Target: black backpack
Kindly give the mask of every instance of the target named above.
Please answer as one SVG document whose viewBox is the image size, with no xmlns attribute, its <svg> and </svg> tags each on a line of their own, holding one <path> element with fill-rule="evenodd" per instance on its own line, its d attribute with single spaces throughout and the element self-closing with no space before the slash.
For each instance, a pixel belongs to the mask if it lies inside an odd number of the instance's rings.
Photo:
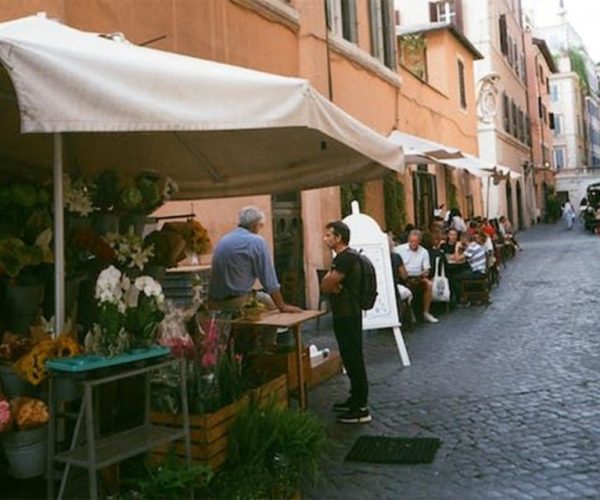
<svg viewBox="0 0 600 500">
<path fill-rule="evenodd" d="M 371 309 L 374 307 L 378 293 L 377 290 L 377 280 L 375 268 L 369 258 L 362 253 L 362 249 L 360 252 L 353 250 L 359 261 L 361 270 L 361 275 L 359 289 L 359 301 L 361 309 L 366 311 Z"/>
</svg>

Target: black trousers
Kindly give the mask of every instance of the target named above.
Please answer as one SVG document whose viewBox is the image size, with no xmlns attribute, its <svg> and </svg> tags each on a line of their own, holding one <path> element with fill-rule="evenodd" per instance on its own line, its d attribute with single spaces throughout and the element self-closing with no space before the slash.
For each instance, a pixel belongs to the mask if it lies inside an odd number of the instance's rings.
<svg viewBox="0 0 600 500">
<path fill-rule="evenodd" d="M 460 300 L 460 290 L 462 281 L 469 280 L 474 280 L 481 279 L 485 274 L 481 272 L 473 272 L 470 268 L 457 273 L 454 277 L 450 282 L 452 293 L 456 300 Z"/>
<path fill-rule="evenodd" d="M 340 354 L 350 380 L 351 388 L 350 393 L 353 405 L 360 406 L 366 406 L 368 399 L 368 384 L 366 371 L 364 362 L 363 349 L 362 315 L 347 317 L 336 317 L 334 314 L 333 321 L 333 327 L 337 342 L 340 350 Z"/>
</svg>

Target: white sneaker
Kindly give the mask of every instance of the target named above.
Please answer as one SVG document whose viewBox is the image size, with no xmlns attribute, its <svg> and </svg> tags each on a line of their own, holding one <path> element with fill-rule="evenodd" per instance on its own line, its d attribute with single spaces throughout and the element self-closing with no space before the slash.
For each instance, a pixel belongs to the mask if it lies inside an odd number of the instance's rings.
<svg viewBox="0 0 600 500">
<path fill-rule="evenodd" d="M 424 320 L 430 323 L 438 323 L 439 321 L 439 319 L 438 319 L 431 314 L 427 312 L 426 311 L 423 315 Z"/>
</svg>

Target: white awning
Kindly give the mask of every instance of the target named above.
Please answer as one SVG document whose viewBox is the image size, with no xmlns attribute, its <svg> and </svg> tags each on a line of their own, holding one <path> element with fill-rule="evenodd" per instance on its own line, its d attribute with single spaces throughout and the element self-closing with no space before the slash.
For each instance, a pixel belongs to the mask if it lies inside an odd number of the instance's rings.
<svg viewBox="0 0 600 500">
<path fill-rule="evenodd" d="M 64 133 L 66 170 L 97 172 L 107 168 L 117 169 L 130 177 L 140 171 L 155 171 L 172 177 L 180 183 L 180 198 L 206 198 L 268 193 L 313 188 L 376 178 L 387 169 L 403 171 L 402 149 L 332 104 L 303 79 L 284 77 L 133 45 L 121 40 L 80 31 L 38 15 L 0 24 L 0 61 L 6 71 L 0 73 L 0 155 L 2 167 L 48 169 L 52 161 L 52 132 Z"/>
<path fill-rule="evenodd" d="M 464 155 L 460 149 L 445 145 L 416 136 L 395 130 L 387 137 L 392 141 L 400 146 L 404 149 L 405 159 L 406 163 L 425 163 L 433 161 L 437 162 L 442 160 L 462 158 Z"/>
</svg>

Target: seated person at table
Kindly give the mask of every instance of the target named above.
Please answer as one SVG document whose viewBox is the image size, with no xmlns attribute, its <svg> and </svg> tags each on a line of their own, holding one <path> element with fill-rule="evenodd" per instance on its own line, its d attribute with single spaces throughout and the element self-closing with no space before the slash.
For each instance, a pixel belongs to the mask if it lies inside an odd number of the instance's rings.
<svg viewBox="0 0 600 500">
<path fill-rule="evenodd" d="M 408 275 L 401 256 L 397 253 L 394 252 L 394 242 L 390 238 L 390 254 L 392 270 L 395 285 L 396 285 L 397 298 L 399 303 L 407 299 L 409 303 L 412 301 L 413 296 L 412 292 L 405 284 L 408 278 Z"/>
<path fill-rule="evenodd" d="M 484 218 L 482 223 L 480 227 L 480 229 L 492 239 L 492 241 L 496 239 L 496 231 L 495 229 L 488 219 Z"/>
<path fill-rule="evenodd" d="M 485 234 L 481 232 L 477 234 L 468 236 L 469 245 L 465 248 L 462 242 L 457 244 L 455 254 L 449 257 L 449 261 L 457 263 L 462 262 L 468 262 L 469 268 L 464 270 L 457 274 L 451 282 L 452 293 L 454 297 L 460 297 L 461 282 L 467 280 L 473 280 L 482 278 L 486 272 L 487 261 L 485 248 L 482 245 L 485 239 Z"/>
<path fill-rule="evenodd" d="M 448 229 L 446 240 L 442 242 L 440 248 L 443 252 L 443 253 L 447 255 L 455 253 L 455 248 L 459 238 L 459 235 L 456 229 Z"/>
<path fill-rule="evenodd" d="M 430 309 L 432 298 L 432 282 L 429 278 L 431 267 L 428 251 L 421 244 L 422 233 L 418 230 L 414 230 L 409 233 L 408 243 L 402 244 L 397 247 L 393 250 L 402 257 L 407 273 L 407 285 L 413 292 L 422 291 L 423 295 L 423 319 L 428 322 L 433 323 L 440 321 L 430 313 Z"/>
<path fill-rule="evenodd" d="M 504 243 L 510 246 L 519 250 L 522 250 L 513 232 L 512 224 L 510 222 L 505 216 L 501 216 L 499 220 L 499 226 L 500 232 L 504 239 Z"/>
</svg>

